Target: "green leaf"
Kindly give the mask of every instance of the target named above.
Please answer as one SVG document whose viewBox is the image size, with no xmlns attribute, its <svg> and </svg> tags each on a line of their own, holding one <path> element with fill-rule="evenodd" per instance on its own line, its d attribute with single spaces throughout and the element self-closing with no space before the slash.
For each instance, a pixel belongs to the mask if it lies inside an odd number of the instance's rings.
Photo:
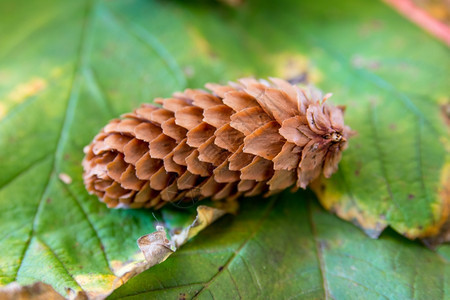
<svg viewBox="0 0 450 300">
<path fill-rule="evenodd" d="M 450 66 L 449 50 L 381 3 L 360 0 L 328 1 L 248 1 L 234 9 L 210 1 L 199 1 L 195 4 L 175 1 L 77 1 L 30 0 L 0 2 L 0 163 L 0 285 L 15 281 L 25 285 L 39 280 L 52 285 L 63 294 L 66 288 L 101 293 L 109 289 L 118 268 L 138 251 L 134 240 L 153 229 L 154 217 L 150 211 L 109 210 L 86 192 L 81 179 L 83 148 L 107 121 L 157 97 L 166 97 L 178 89 L 202 87 L 205 82 L 224 82 L 248 75 L 292 77 L 306 72 L 308 79 L 324 90 L 334 93 L 333 102 L 347 105 L 346 122 L 358 132 L 345 153 L 338 173 L 317 190 L 322 204 L 343 218 L 357 223 L 373 236 L 377 236 L 387 225 L 411 238 L 435 234 L 448 215 L 448 194 L 444 194 L 449 172 L 448 131 L 439 107 L 448 101 L 449 88 L 446 79 Z M 438 260 L 437 256 L 415 244 L 403 241 L 389 231 L 379 244 L 360 235 L 355 228 L 343 241 L 359 237 L 352 247 L 364 247 L 363 252 L 381 252 L 386 237 L 391 248 L 384 256 L 387 260 L 397 247 L 403 247 L 410 257 L 426 255 L 432 263 Z M 226 255 L 221 258 L 208 253 L 229 243 L 218 234 L 209 239 L 198 237 L 204 243 L 198 265 L 227 261 Z M 349 226 L 321 212 L 316 222 L 318 232 L 330 219 L 337 224 L 335 230 L 352 230 Z M 283 233 L 276 238 L 286 247 L 291 243 L 299 245 L 301 236 L 293 239 Z M 193 275 L 199 287 L 214 274 L 198 271 Z M 431 263 L 418 270 L 432 275 L 445 264 Z M 257 216 L 247 220 L 246 231 L 232 234 L 249 236 L 247 230 L 259 226 Z M 290 282 L 289 291 L 309 292 L 299 282 Z M 222 222 L 245 222 L 245 206 L 240 217 Z M 299 257 L 285 263 L 301 269 Z M 339 270 L 340 276 L 352 276 L 351 268 Z M 317 273 L 314 278 L 305 277 L 305 282 L 321 283 Z M 317 270 L 314 256 L 304 263 Z M 404 276 L 413 276 L 412 269 L 404 268 Z M 265 273 L 278 272 L 271 263 Z M 440 248 L 449 257 L 448 245 Z M 445 291 L 435 280 L 436 291 Z M 376 265 L 372 268 L 366 267 L 368 273 L 376 272 Z M 412 281 L 412 287 L 425 281 Z M 353 291 L 341 289 L 335 294 Z M 272 282 L 262 277 L 261 282 Z"/>
<path fill-rule="evenodd" d="M 399 237 L 395 232 L 388 230 L 377 240 L 370 239 L 355 227 L 326 212 L 308 199 L 307 193 L 285 194 L 268 200 L 254 199 L 242 202 L 242 213 L 237 217 L 227 216 L 201 233 L 183 248 L 172 255 L 165 263 L 158 265 L 134 278 L 114 292 L 108 299 L 189 299 L 193 297 L 201 299 L 270 299 L 274 298 L 329 299 L 448 299 L 450 261 L 443 251 L 450 250 L 449 245 L 442 247 L 442 256 L 433 252 L 414 242 Z"/>
</svg>

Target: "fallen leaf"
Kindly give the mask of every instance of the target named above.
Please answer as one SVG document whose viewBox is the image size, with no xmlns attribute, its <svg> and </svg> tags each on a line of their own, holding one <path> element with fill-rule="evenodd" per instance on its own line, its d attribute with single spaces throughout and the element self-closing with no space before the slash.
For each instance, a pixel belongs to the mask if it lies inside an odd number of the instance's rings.
<svg viewBox="0 0 450 300">
<path fill-rule="evenodd" d="M 0 299 L 5 300 L 61 300 L 66 299 L 58 293 L 49 285 L 41 282 L 37 282 L 31 285 L 23 286 L 16 282 L 14 282 L 0 288 Z M 78 299 L 81 300 L 81 298 Z"/>
</svg>

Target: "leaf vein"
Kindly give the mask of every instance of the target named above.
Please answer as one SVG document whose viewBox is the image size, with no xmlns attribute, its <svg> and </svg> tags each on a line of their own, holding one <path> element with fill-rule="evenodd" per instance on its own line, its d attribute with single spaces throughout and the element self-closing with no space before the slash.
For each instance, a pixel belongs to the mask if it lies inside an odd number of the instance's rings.
<svg viewBox="0 0 450 300">
<path fill-rule="evenodd" d="M 47 192 L 52 175 L 52 172 L 49 173 L 47 181 L 46 186 L 40 198 L 33 218 L 32 227 L 28 235 L 28 238 L 25 244 L 25 246 L 19 260 L 19 265 L 14 276 L 14 281 L 17 281 L 18 276 L 27 252 L 28 252 L 29 247 L 32 239 L 35 234 L 37 219 L 39 213 L 44 202 L 43 200 Z"/>
<path fill-rule="evenodd" d="M 418 119 L 417 122 L 418 128 L 416 132 L 416 138 L 417 136 L 416 142 L 417 156 L 417 165 L 421 186 L 423 191 L 426 199 L 428 203 L 432 204 L 433 203 L 432 199 L 430 202 L 430 197 L 427 189 L 423 172 L 424 167 L 423 166 L 422 140 L 422 137 L 423 119 Z M 430 211 L 429 210 L 430 215 L 430 219 L 433 220 L 435 219 L 432 212 Z"/>
<path fill-rule="evenodd" d="M 180 86 L 181 89 L 185 88 L 187 84 L 186 79 L 183 72 L 180 68 L 174 57 L 170 53 L 158 40 L 153 34 L 144 28 L 134 23 L 127 21 L 122 20 L 113 14 L 113 12 L 106 7 L 102 6 L 108 17 L 123 28 L 127 32 L 132 36 L 141 42 L 158 55 L 168 68 Z M 126 22 L 129 24 L 124 24 Z"/>
<path fill-rule="evenodd" d="M 40 163 L 44 161 L 51 156 L 51 153 L 47 153 L 41 157 L 37 159 L 21 170 L 16 174 L 11 177 L 5 182 L 0 186 L 0 190 L 4 188 L 18 178 L 23 174 L 30 170 L 35 166 Z"/>
<path fill-rule="evenodd" d="M 69 276 L 77 286 L 81 289 L 81 287 L 78 283 L 74 278 L 73 276 L 68 270 L 64 264 L 52 248 L 41 239 L 42 238 L 35 237 L 37 241 L 47 249 L 55 258 L 59 263 L 63 269 Z"/>
<path fill-rule="evenodd" d="M 86 1 L 87 4 L 82 29 L 78 54 L 78 60 L 74 69 L 74 73 L 72 79 L 72 84 L 70 90 L 68 101 L 65 112 L 60 133 L 55 149 L 54 157 L 52 161 L 52 166 L 49 173 L 45 188 L 41 196 L 35 213 L 33 219 L 31 230 L 23 251 L 19 260 L 19 265 L 16 272 L 14 281 L 16 281 L 23 263 L 23 262 L 32 240 L 36 233 L 37 222 L 44 202 L 43 200 L 49 191 L 51 181 L 54 174 L 55 170 L 59 169 L 59 161 L 62 156 L 63 146 L 66 141 L 68 128 L 73 119 L 75 101 L 79 97 L 74 97 L 75 88 L 78 88 L 78 76 L 82 61 L 84 62 L 83 58 L 85 47 L 84 42 L 85 44 L 88 19 L 92 10 L 91 1 Z"/>
<path fill-rule="evenodd" d="M 325 294 L 325 299 L 329 299 L 333 297 L 331 295 L 330 293 L 328 283 L 326 277 L 326 271 L 324 259 L 323 254 L 323 248 L 318 238 L 318 235 L 316 227 L 313 218 L 312 214 L 312 210 L 310 201 L 308 201 L 308 219 L 315 246 L 316 254 L 319 264 L 319 268 L 322 279 L 323 287 Z"/>
<path fill-rule="evenodd" d="M 380 296 L 381 296 L 386 299 L 389 299 L 389 297 L 385 296 L 385 295 L 378 292 L 356 281 L 347 277 L 340 275 L 329 272 L 330 275 L 335 277 L 343 279 L 355 284 L 362 287 L 363 288 L 367 290 L 375 293 Z"/>
<path fill-rule="evenodd" d="M 250 264 L 248 264 L 247 260 L 244 256 L 240 255 L 241 258 L 244 264 L 249 271 L 251 277 L 253 282 L 255 283 L 256 281 L 256 284 L 255 284 L 258 288 L 258 294 L 260 295 L 262 291 L 262 287 L 258 277 L 253 267 L 250 268 Z"/>
<path fill-rule="evenodd" d="M 240 293 L 239 288 L 230 270 L 229 269 L 228 267 L 227 269 L 227 273 L 228 273 L 233 284 L 235 288 L 237 293 L 238 293 L 239 297 L 239 299 L 242 299 L 242 297 Z"/>
<path fill-rule="evenodd" d="M 399 91 L 391 84 L 379 76 L 365 69 L 360 68 L 356 68 L 350 64 L 348 62 L 345 56 L 333 48 L 328 47 L 327 45 L 319 40 L 315 37 L 311 36 L 309 32 L 305 32 L 313 43 L 319 46 L 326 51 L 329 55 L 340 62 L 343 66 L 352 71 L 352 73 L 357 75 L 358 78 L 362 78 L 373 84 L 377 87 L 389 92 L 393 94 L 398 97 L 393 97 L 396 101 L 400 101 L 405 107 L 415 115 L 424 120 L 430 128 L 434 134 L 438 134 L 439 131 L 435 128 L 431 122 L 427 119 L 423 113 L 412 101 L 406 94 Z"/>
<path fill-rule="evenodd" d="M 108 97 L 106 92 L 105 89 L 101 83 L 98 73 L 96 72 L 94 68 L 87 68 L 84 73 L 85 77 L 86 78 L 88 82 L 92 84 L 92 87 L 99 95 L 103 105 L 108 111 L 111 116 L 117 116 L 117 114 L 114 109 L 111 102 Z M 92 97 L 96 100 L 97 100 L 97 97 Z"/>
<path fill-rule="evenodd" d="M 385 276 L 385 278 L 389 278 L 394 276 L 391 274 L 387 274 L 386 271 L 364 259 L 357 257 L 354 256 L 347 253 L 336 253 L 336 255 L 341 256 L 347 257 L 352 259 L 353 260 L 361 261 L 362 262 L 366 264 L 371 268 L 379 271 L 383 273 L 383 276 Z M 411 287 L 412 286 L 405 282 L 400 281 L 397 283 L 399 283 L 408 287 L 411 288 Z M 396 273 L 393 275 L 397 275 Z"/>
<path fill-rule="evenodd" d="M 406 220 L 405 214 L 400 208 L 395 198 L 394 198 L 390 181 L 387 175 L 386 165 L 384 157 L 385 157 L 383 152 L 379 143 L 379 137 L 376 122 L 377 124 L 375 109 L 373 105 L 369 103 L 369 123 L 372 130 L 372 138 L 374 143 L 377 156 L 380 167 L 381 174 L 385 182 L 386 188 L 393 205 L 394 205 L 398 212 L 402 215 L 404 220 Z"/>
<path fill-rule="evenodd" d="M 258 224 L 253 231 L 243 242 L 231 256 L 220 271 L 217 272 L 208 282 L 204 283 L 203 287 L 201 288 L 193 298 L 194 299 L 198 298 L 203 291 L 207 290 L 207 289 L 211 283 L 215 281 L 218 276 L 225 270 L 228 270 L 228 268 L 232 261 L 237 257 L 240 252 L 248 243 L 258 232 L 258 231 L 268 217 L 273 208 L 275 203 L 278 198 L 274 197 L 266 209 Z"/>
<path fill-rule="evenodd" d="M 93 223 L 90 219 L 89 216 L 81 204 L 79 199 L 74 195 L 66 185 L 61 183 L 61 184 L 68 193 L 75 203 L 78 206 L 84 217 L 87 221 L 92 231 L 94 232 L 95 236 L 99 243 L 100 249 L 107 265 L 112 274 L 114 274 L 114 272 L 109 262 L 107 253 L 106 252 L 105 248 L 99 234 Z"/>
</svg>

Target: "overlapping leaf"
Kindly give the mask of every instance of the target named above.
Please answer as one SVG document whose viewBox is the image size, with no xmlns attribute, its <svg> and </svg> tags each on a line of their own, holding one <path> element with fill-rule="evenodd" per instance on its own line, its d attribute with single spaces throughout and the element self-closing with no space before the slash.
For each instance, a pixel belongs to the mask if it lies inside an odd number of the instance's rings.
<svg viewBox="0 0 450 300">
<path fill-rule="evenodd" d="M 297 298 L 302 299 L 445 299 L 448 295 L 449 246 L 440 248 L 441 257 L 418 244 L 400 237 L 390 229 L 377 240 L 370 239 L 355 227 L 326 212 L 310 201 L 305 193 L 287 194 L 267 200 L 255 199 L 242 203 L 242 213 L 237 217 L 228 216 L 197 236 L 192 242 L 170 257 L 165 263 L 158 265 L 135 278 L 112 294 L 108 299 L 172 299 L 176 298 L 221 299 Z"/>
</svg>

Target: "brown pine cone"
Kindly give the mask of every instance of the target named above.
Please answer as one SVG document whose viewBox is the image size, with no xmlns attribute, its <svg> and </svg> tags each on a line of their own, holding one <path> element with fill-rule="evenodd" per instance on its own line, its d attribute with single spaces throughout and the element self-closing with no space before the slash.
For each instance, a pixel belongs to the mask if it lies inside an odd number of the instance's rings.
<svg viewBox="0 0 450 300">
<path fill-rule="evenodd" d="M 271 195 L 292 186 L 304 188 L 323 171 L 326 178 L 334 173 L 341 158 L 341 151 L 345 149 L 350 129 L 343 124 L 343 108 L 329 105 L 325 103 L 330 94 L 323 96 L 315 89 L 303 90 L 281 79 L 271 78 L 271 82 L 246 78 L 225 86 L 210 84 L 205 85 L 212 93 L 201 90 L 188 89 L 181 93 L 175 93 L 172 98 L 154 100 L 163 107 L 147 104 L 108 123 L 85 149 L 86 156 L 83 161 L 85 185 L 88 191 L 95 194 L 110 207 L 159 208 L 169 201 L 187 201 L 209 197 L 215 200 L 236 198 L 241 195 L 252 196 L 260 194 Z"/>
</svg>

